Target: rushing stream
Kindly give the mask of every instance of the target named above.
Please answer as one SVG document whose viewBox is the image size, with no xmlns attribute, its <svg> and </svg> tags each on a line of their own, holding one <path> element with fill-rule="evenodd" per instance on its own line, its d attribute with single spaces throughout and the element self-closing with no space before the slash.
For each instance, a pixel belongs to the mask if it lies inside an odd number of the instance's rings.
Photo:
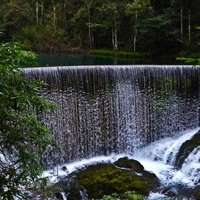
<svg viewBox="0 0 200 200">
<path fill-rule="evenodd" d="M 65 67 L 29 68 L 25 70 L 26 76 L 44 81 L 46 84 L 41 93 L 44 96 L 58 105 L 57 109 L 51 113 L 44 113 L 42 118 L 47 125 L 53 131 L 56 143 L 56 147 L 49 149 L 44 158 L 44 162 L 49 170 L 59 164 L 57 172 L 60 176 L 65 174 L 61 169 L 64 164 L 68 163 L 67 168 L 69 172 L 74 170 L 78 167 L 94 162 L 105 162 L 112 161 L 125 154 L 135 158 L 141 162 L 147 170 L 153 171 L 161 180 L 166 185 L 177 183 L 185 184 L 192 187 L 199 183 L 200 177 L 199 170 L 200 148 L 196 148 L 188 157 L 180 170 L 176 170 L 174 166 L 176 155 L 183 143 L 194 135 L 198 131 L 200 116 L 200 80 L 199 76 L 200 70 L 198 67 L 188 66 L 140 66 L 87 66 Z M 56 178 L 53 175 L 52 180 Z"/>
</svg>

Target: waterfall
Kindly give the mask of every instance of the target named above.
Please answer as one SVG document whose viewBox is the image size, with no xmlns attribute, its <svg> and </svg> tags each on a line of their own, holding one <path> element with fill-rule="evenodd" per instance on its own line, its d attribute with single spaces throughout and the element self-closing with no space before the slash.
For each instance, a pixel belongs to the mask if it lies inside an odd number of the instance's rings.
<svg viewBox="0 0 200 200">
<path fill-rule="evenodd" d="M 42 119 L 53 132 L 55 138 L 56 146 L 51 148 L 45 155 L 44 162 L 48 168 L 53 167 L 58 164 L 62 164 L 74 161 L 91 158 L 97 156 L 106 156 L 112 154 L 119 154 L 123 153 L 133 155 L 137 150 L 146 146 L 151 143 L 164 138 L 177 136 L 177 133 L 189 129 L 196 128 L 199 124 L 199 94 L 200 84 L 199 75 L 200 69 L 192 66 L 136 66 L 92 66 L 60 67 L 36 68 L 28 68 L 23 71 L 28 78 L 42 80 L 45 84 L 40 94 L 53 102 L 57 104 L 57 109 L 51 113 L 43 113 Z M 179 144 L 174 144 L 167 149 L 163 149 L 165 163 L 173 163 L 174 154 L 177 150 Z M 161 159 L 158 154 L 158 160 Z"/>
</svg>

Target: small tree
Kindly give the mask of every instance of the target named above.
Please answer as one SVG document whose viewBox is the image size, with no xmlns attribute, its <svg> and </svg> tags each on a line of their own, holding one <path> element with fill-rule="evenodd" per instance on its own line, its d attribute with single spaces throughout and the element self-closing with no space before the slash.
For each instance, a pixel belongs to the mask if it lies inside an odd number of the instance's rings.
<svg viewBox="0 0 200 200">
<path fill-rule="evenodd" d="M 101 27 L 110 32 L 111 32 L 112 40 L 112 45 L 114 50 L 118 50 L 119 48 L 119 36 L 118 38 L 120 24 L 121 10 L 122 9 L 123 9 L 122 2 L 121 2 L 117 0 L 111 2 L 107 0 L 105 0 L 98 8 L 99 13 L 101 13 L 102 19 L 100 19 L 98 24 L 100 25 L 101 23 Z"/>
<path fill-rule="evenodd" d="M 150 6 L 150 1 L 148 0 L 135 0 L 134 2 L 130 3 L 127 4 L 126 9 L 126 13 L 127 15 L 132 17 L 132 21 L 133 21 L 132 23 L 134 24 L 133 39 L 133 51 L 136 52 L 137 48 L 136 49 L 137 45 L 138 31 L 138 24 L 139 14 L 143 12 L 149 8 Z"/>
<path fill-rule="evenodd" d="M 42 171 L 41 157 L 44 151 L 51 140 L 51 137 L 48 130 L 39 119 L 38 114 L 50 108 L 51 106 L 48 102 L 38 95 L 41 85 L 39 82 L 29 80 L 25 78 L 19 67 L 30 66 L 36 63 L 36 57 L 33 53 L 25 51 L 23 49 L 20 45 L 15 43 L 16 44 L 4 44 L 0 45 L 0 200 L 6 200 L 23 199 L 26 197 L 25 192 L 29 187 L 33 187 L 38 181 L 38 177 Z"/>
</svg>

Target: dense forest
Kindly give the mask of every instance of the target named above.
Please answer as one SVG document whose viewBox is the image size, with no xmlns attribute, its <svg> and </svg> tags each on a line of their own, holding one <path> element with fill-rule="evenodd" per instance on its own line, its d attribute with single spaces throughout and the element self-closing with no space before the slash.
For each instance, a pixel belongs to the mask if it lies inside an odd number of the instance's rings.
<svg viewBox="0 0 200 200">
<path fill-rule="evenodd" d="M 200 36 L 200 28 L 199 23 L 200 15 L 199 11 L 200 7 L 199 1 L 195 0 L 123 0 L 29 0 L 0 0 L 0 41 L 20 41 L 29 49 L 46 52 L 77 51 L 92 49 L 109 49 L 148 53 L 155 55 L 161 55 L 192 56 L 198 56 Z"/>
</svg>

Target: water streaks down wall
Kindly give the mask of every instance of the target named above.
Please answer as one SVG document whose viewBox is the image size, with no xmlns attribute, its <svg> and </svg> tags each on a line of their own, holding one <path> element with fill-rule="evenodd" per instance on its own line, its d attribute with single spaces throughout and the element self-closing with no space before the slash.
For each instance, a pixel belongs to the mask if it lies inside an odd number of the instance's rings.
<svg viewBox="0 0 200 200">
<path fill-rule="evenodd" d="M 200 75 L 200 70 L 198 67 L 186 66 L 93 66 L 95 67 L 79 66 L 75 67 L 62 67 L 32 68 L 26 69 L 25 73 L 27 77 L 35 79 L 43 80 L 46 84 L 41 93 L 45 97 L 58 104 L 58 108 L 53 112 L 49 114 L 44 114 L 43 119 L 46 124 L 53 130 L 57 147 L 47 153 L 45 161 L 47 166 L 51 167 L 55 165 L 85 158 L 101 155 L 107 155 L 113 153 L 127 153 L 132 154 L 135 150 L 161 138 L 169 136 L 173 136 L 176 132 L 190 128 L 194 128 L 199 125 Z"/>
</svg>

